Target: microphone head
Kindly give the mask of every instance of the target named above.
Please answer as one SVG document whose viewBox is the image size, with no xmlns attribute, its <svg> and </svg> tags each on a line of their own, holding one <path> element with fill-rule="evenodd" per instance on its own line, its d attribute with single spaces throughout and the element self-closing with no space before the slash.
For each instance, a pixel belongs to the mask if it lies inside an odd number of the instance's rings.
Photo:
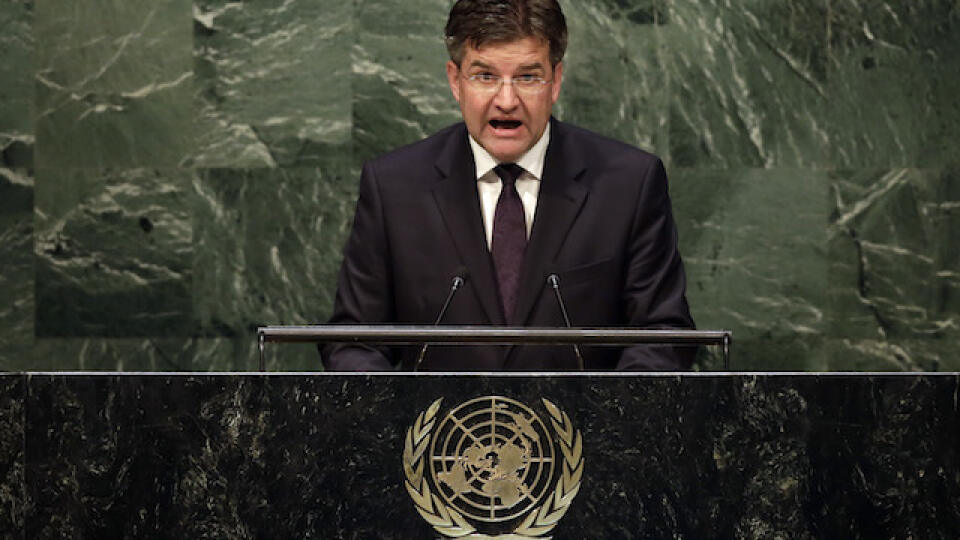
<svg viewBox="0 0 960 540">
<path fill-rule="evenodd" d="M 458 289 L 464 285 L 469 275 L 467 268 L 463 266 L 459 266 L 456 270 L 452 279 L 451 285 L 453 289 Z"/>
</svg>

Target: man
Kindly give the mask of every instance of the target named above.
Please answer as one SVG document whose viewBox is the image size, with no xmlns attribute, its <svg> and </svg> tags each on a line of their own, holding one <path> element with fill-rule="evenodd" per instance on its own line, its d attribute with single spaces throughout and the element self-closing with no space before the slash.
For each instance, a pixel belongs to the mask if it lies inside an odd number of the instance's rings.
<svg viewBox="0 0 960 540">
<path fill-rule="evenodd" d="M 565 327 L 559 303 L 546 279 L 555 274 L 573 326 L 625 326 L 645 328 L 694 328 L 685 297 L 685 283 L 663 165 L 656 156 L 552 119 L 551 110 L 561 91 L 567 34 L 565 20 L 556 0 L 460 0 L 453 6 L 445 31 L 450 60 L 445 68 L 450 88 L 461 109 L 463 122 L 367 163 L 363 169 L 355 219 L 345 250 L 332 324 L 383 323 L 433 324 L 456 276 L 464 279 L 443 316 L 443 324 Z M 577 369 L 578 362 L 571 347 L 517 346 L 431 346 L 419 368 L 452 371 L 547 370 Z M 623 349 L 597 347 L 583 350 L 585 369 L 673 370 L 690 368 L 692 349 L 640 346 Z M 335 344 L 323 348 L 326 369 L 375 371 L 414 368 L 419 347 L 385 349 Z"/>
</svg>

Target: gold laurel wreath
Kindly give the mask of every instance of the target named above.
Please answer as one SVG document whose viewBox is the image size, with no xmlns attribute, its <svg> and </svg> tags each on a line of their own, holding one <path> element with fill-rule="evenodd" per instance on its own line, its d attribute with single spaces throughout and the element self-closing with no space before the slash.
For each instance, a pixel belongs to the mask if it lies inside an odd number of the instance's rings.
<svg viewBox="0 0 960 540">
<path fill-rule="evenodd" d="M 424 473 L 424 457 L 442 398 L 435 401 L 419 415 L 414 424 L 407 430 L 403 455 L 405 486 L 412 499 L 419 514 L 440 533 L 448 537 L 457 538 L 469 535 L 473 538 L 494 538 L 480 534 L 471 534 L 477 531 L 456 509 L 443 503 L 430 489 Z M 533 508 L 511 535 L 504 535 L 499 538 L 539 538 L 553 530 L 569 508 L 580 488 L 584 465 L 581 433 L 574 429 L 568 415 L 547 399 L 541 399 L 551 417 L 551 424 L 555 431 L 564 460 L 561 473 L 552 494 L 540 505 Z"/>
</svg>

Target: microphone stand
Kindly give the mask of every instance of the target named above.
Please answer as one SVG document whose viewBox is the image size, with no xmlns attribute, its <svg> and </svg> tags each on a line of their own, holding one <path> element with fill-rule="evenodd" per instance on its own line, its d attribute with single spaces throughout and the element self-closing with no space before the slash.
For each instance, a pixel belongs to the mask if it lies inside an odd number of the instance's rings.
<svg viewBox="0 0 960 540">
<path fill-rule="evenodd" d="M 547 277 L 547 281 L 553 290 L 557 299 L 565 323 L 567 328 L 572 328 L 572 326 L 560 291 L 558 274 L 552 273 Z M 572 344 L 578 363 L 578 368 L 581 372 L 585 370 L 584 362 L 578 343 Z"/>
<path fill-rule="evenodd" d="M 449 292 L 434 324 L 434 326 L 439 326 L 439 325 L 455 294 L 463 285 L 465 281 L 459 274 L 453 278 Z M 420 350 L 413 368 L 414 373 L 418 370 L 423 360 L 428 347 L 428 343 L 424 342 Z"/>
</svg>

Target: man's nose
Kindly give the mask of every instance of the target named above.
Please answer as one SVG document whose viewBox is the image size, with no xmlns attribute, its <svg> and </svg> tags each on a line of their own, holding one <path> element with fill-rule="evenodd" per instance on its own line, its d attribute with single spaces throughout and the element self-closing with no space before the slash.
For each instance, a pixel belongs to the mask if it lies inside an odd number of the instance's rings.
<svg viewBox="0 0 960 540">
<path fill-rule="evenodd" d="M 502 110 L 511 110 L 515 108 L 519 105 L 519 98 L 513 85 L 512 80 L 504 79 L 499 90 L 495 96 L 495 105 Z"/>
</svg>

